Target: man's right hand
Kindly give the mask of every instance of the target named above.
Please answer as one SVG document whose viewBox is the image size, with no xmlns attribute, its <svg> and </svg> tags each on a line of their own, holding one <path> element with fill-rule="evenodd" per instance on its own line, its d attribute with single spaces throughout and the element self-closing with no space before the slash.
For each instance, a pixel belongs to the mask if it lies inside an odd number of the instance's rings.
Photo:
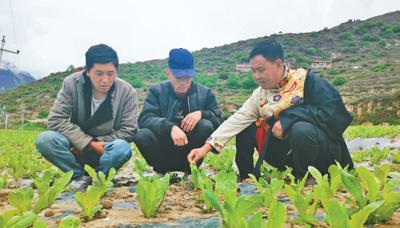
<svg viewBox="0 0 400 228">
<path fill-rule="evenodd" d="M 195 164 L 200 160 L 204 158 L 207 153 L 211 150 L 212 150 L 212 146 L 209 144 L 207 143 L 200 148 L 198 148 L 192 149 L 190 153 L 188 154 L 187 158 L 189 163 L 194 164 Z"/>
<path fill-rule="evenodd" d="M 89 145 L 90 148 L 98 154 L 101 155 L 104 153 L 104 147 L 105 143 L 101 141 L 91 141 Z"/>
<path fill-rule="evenodd" d="M 186 135 L 179 127 L 175 126 L 173 126 L 171 132 L 171 137 L 173 141 L 176 146 L 184 146 L 188 144 L 188 140 Z"/>
</svg>

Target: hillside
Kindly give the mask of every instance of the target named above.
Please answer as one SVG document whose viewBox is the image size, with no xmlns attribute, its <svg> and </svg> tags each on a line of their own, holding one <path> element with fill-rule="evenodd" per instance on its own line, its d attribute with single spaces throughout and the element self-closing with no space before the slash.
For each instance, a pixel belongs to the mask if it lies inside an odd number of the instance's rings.
<svg viewBox="0 0 400 228">
<path fill-rule="evenodd" d="M 226 117 L 242 103 L 256 86 L 249 72 L 241 73 L 235 73 L 236 64 L 246 63 L 249 51 L 257 42 L 272 37 L 280 41 L 284 47 L 287 60 L 292 68 L 299 67 L 310 68 L 312 60 L 331 60 L 331 68 L 325 69 L 314 69 L 321 75 L 334 84 L 343 95 L 347 108 L 355 114 L 355 123 L 367 122 L 378 123 L 387 122 L 393 124 L 400 124 L 400 10 L 362 21 L 358 20 L 351 20 L 330 29 L 326 28 L 317 32 L 293 34 L 278 34 L 241 41 L 212 48 L 204 48 L 194 52 L 198 75 L 196 80 L 212 88 L 216 94 Z M 45 116 L 60 88 L 63 78 L 74 70 L 70 67 L 67 71 L 54 73 L 40 80 L 0 94 L 0 104 L 6 106 L 7 111 L 11 113 L 13 121 L 18 119 L 24 106 L 26 110 L 26 115 L 32 119 Z M 122 64 L 118 76 L 132 83 L 138 90 L 140 109 L 146 94 L 146 88 L 156 82 L 167 79 L 164 75 L 166 64 L 166 59 Z"/>
</svg>

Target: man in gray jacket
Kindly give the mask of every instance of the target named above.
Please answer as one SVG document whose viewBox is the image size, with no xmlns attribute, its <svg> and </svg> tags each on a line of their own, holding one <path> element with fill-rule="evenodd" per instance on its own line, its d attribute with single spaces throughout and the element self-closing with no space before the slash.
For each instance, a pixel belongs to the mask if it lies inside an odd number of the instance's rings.
<svg viewBox="0 0 400 228">
<path fill-rule="evenodd" d="M 86 174 L 83 167 L 87 164 L 107 174 L 110 168 L 118 169 L 130 159 L 132 152 L 129 144 L 132 140 L 137 130 L 136 90 L 131 85 L 117 77 L 119 63 L 117 54 L 110 46 L 99 44 L 89 48 L 86 54 L 86 65 L 85 70 L 71 75 L 65 78 L 61 89 L 54 103 L 48 118 L 48 127 L 50 131 L 43 132 L 36 140 L 36 147 L 45 158 L 63 171 L 73 171 L 74 185 L 79 190 L 83 190 L 89 185 L 91 180 Z"/>
</svg>

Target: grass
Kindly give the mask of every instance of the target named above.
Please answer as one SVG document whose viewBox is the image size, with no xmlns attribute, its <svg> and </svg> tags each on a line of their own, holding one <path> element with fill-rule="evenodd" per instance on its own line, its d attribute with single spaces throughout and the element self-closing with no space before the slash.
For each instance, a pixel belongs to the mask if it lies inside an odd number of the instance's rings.
<svg viewBox="0 0 400 228">
<path fill-rule="evenodd" d="M 375 138 L 386 137 L 393 138 L 399 135 L 400 135 L 400 125 L 386 126 L 379 125 L 375 126 L 351 126 L 345 131 L 344 136 L 346 140 L 348 140 L 356 138 Z"/>
</svg>

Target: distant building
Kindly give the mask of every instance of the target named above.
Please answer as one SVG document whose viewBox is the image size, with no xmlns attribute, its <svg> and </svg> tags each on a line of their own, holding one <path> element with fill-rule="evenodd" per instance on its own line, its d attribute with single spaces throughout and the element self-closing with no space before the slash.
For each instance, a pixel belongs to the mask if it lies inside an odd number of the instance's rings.
<svg viewBox="0 0 400 228">
<path fill-rule="evenodd" d="M 245 64 L 237 64 L 235 68 L 235 70 L 237 73 L 241 73 L 250 72 L 251 70 L 251 65 L 249 64 L 243 63 Z"/>
<path fill-rule="evenodd" d="M 314 69 L 328 69 L 332 68 L 332 61 L 328 60 L 329 61 L 323 60 L 313 60 L 311 63 L 311 68 Z"/>
</svg>

